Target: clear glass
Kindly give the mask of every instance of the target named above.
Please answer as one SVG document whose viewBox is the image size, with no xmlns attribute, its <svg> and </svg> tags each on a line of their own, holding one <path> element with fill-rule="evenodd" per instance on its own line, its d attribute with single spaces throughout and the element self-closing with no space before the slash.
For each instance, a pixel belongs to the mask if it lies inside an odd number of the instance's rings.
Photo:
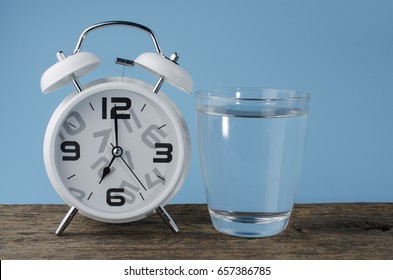
<svg viewBox="0 0 393 280">
<path fill-rule="evenodd" d="M 266 237 L 275 235 L 281 232 L 286 228 L 291 214 L 300 177 L 307 125 L 309 95 L 290 90 L 255 88 L 219 88 L 197 91 L 197 128 L 199 152 L 209 211 L 213 225 L 218 231 L 231 235 L 246 237 Z"/>
</svg>

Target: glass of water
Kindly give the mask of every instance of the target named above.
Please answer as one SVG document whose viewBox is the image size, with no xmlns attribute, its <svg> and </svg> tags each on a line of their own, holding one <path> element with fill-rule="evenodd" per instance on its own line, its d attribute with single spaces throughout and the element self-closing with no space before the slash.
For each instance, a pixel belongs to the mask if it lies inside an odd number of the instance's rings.
<svg viewBox="0 0 393 280">
<path fill-rule="evenodd" d="M 197 128 L 199 152 L 209 211 L 213 225 L 219 231 L 230 235 L 253 238 L 273 236 L 283 231 L 287 226 L 295 200 L 296 190 L 299 183 L 307 126 L 309 95 L 291 90 L 256 88 L 218 88 L 197 91 Z"/>
</svg>

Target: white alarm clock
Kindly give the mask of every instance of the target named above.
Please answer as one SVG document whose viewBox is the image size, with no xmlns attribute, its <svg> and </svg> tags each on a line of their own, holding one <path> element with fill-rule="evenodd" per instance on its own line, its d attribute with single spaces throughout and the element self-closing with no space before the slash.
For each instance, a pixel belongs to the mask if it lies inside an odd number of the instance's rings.
<svg viewBox="0 0 393 280">
<path fill-rule="evenodd" d="M 164 207 L 177 192 L 184 181 L 190 160 L 190 139 L 187 125 L 181 113 L 174 104 L 160 89 L 162 83 L 166 81 L 188 93 L 192 92 L 192 80 L 189 74 L 176 63 L 178 57 L 175 53 L 169 58 L 164 56 L 153 32 L 148 28 L 137 23 L 121 21 L 101 22 L 88 28 L 81 35 L 73 55 L 66 57 L 61 51 L 57 55 L 59 61 L 45 72 L 41 79 L 41 89 L 46 94 L 72 81 L 77 91 L 67 96 L 56 109 L 49 122 L 44 139 L 44 160 L 47 173 L 52 185 L 65 202 L 72 206 L 55 233 L 60 236 L 78 211 L 84 215 L 95 220 L 112 223 L 124 223 L 141 219 L 155 212 L 159 214 L 175 233 L 179 229 L 166 211 Z M 105 78 L 81 85 L 78 78 L 96 67 L 100 61 L 93 53 L 79 51 L 84 40 L 89 31 L 112 25 L 123 25 L 139 29 L 149 33 L 157 51 L 156 53 L 145 53 L 137 57 L 134 61 L 118 58 L 117 63 L 125 65 L 139 65 L 157 75 L 159 79 L 155 86 L 139 80 L 125 77 Z"/>
</svg>

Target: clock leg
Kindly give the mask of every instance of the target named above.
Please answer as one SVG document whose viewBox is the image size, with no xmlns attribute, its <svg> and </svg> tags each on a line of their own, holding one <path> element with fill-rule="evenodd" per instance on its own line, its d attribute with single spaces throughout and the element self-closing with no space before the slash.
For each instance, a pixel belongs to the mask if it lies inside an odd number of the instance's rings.
<svg viewBox="0 0 393 280">
<path fill-rule="evenodd" d="M 70 223 L 76 214 L 77 214 L 78 210 L 76 207 L 72 206 L 65 216 L 60 224 L 57 229 L 55 233 L 58 236 L 60 236 L 64 231 Z"/>
<path fill-rule="evenodd" d="M 156 210 L 157 212 L 164 221 L 171 229 L 174 233 L 180 232 L 179 231 L 179 230 L 173 219 L 170 217 L 169 213 L 165 210 L 163 206 L 160 206 L 156 208 Z"/>
</svg>

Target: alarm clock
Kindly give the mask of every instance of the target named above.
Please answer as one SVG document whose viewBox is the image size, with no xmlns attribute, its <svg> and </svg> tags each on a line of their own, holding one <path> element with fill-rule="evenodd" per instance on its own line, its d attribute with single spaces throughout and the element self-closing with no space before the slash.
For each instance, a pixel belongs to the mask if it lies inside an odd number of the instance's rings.
<svg viewBox="0 0 393 280">
<path fill-rule="evenodd" d="M 76 90 L 65 98 L 56 109 L 49 122 L 45 135 L 43 151 L 45 167 L 51 184 L 64 201 L 71 207 L 55 232 L 60 236 L 78 212 L 89 218 L 99 221 L 111 223 L 124 223 L 138 220 L 157 212 L 174 232 L 180 230 L 164 207 L 179 190 L 185 178 L 190 160 L 190 139 L 187 125 L 179 109 L 160 89 L 163 83 L 167 82 L 187 93 L 192 92 L 192 80 L 189 74 L 177 64 L 178 56 L 175 52 L 169 58 L 163 54 L 157 39 L 152 30 L 140 24 L 126 21 L 109 21 L 93 25 L 83 31 L 78 41 L 73 54 L 67 57 L 61 51 L 57 53 L 58 62 L 48 69 L 41 78 L 41 88 L 43 93 L 49 93 L 71 82 Z M 77 79 L 100 65 L 100 61 L 93 53 L 79 51 L 87 34 L 94 30 L 113 25 L 122 25 L 138 29 L 148 33 L 153 41 L 156 51 L 143 53 L 134 60 L 117 58 L 116 63 L 126 66 L 140 66 L 158 77 L 157 83 L 152 85 L 140 80 L 128 77 L 103 78 L 83 85 Z"/>
</svg>

